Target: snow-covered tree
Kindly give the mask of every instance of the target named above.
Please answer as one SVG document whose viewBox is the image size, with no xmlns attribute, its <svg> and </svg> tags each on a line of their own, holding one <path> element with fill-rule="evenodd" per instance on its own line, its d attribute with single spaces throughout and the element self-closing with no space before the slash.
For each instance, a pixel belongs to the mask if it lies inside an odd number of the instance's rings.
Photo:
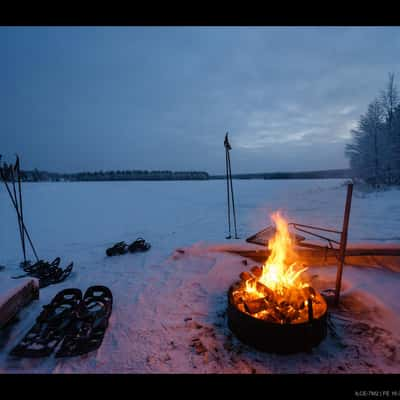
<svg viewBox="0 0 400 400">
<path fill-rule="evenodd" d="M 385 153 L 385 181 L 388 183 L 394 183 L 400 172 L 398 163 L 399 161 L 398 153 L 399 143 L 399 138 L 395 131 L 395 111 L 399 104 L 399 96 L 397 88 L 394 81 L 394 74 L 390 72 L 388 83 L 385 90 L 381 94 L 381 102 L 385 118 Z"/>
<path fill-rule="evenodd" d="M 387 184 L 400 183 L 400 105 L 398 92 L 394 82 L 394 74 L 389 74 L 389 81 L 385 90 L 381 92 L 380 98 L 373 101 L 369 104 L 367 112 L 360 116 L 357 128 L 351 131 L 352 135 L 352 141 L 346 147 L 345 152 L 350 161 L 350 165 L 355 175 L 367 182 L 374 184 L 386 183 Z"/>
<path fill-rule="evenodd" d="M 383 111 L 379 101 L 376 98 L 368 107 L 367 112 L 360 117 L 357 128 L 351 131 L 353 138 L 352 143 L 346 146 L 346 154 L 349 158 L 351 167 L 357 176 L 374 183 L 378 183 L 381 179 L 383 164 L 382 155 L 384 126 L 383 121 Z"/>
</svg>

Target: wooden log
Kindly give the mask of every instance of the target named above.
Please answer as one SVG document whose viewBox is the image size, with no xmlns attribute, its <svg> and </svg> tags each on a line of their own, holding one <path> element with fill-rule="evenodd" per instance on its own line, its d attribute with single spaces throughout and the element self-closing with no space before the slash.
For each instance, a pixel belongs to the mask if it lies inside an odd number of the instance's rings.
<svg viewBox="0 0 400 400">
<path fill-rule="evenodd" d="M 245 271 L 243 272 L 241 272 L 239 276 L 242 281 L 248 281 L 252 279 L 254 279 L 254 278 L 249 272 Z"/>
<path fill-rule="evenodd" d="M 25 282 L 21 285 L 5 294 L 3 299 L 0 298 L 0 329 L 2 328 L 13 319 L 22 308 L 33 300 L 39 298 L 39 288 L 37 280 L 31 279 Z"/>
<path fill-rule="evenodd" d="M 250 313 L 251 314 L 255 314 L 266 309 L 268 305 L 267 304 L 264 298 L 260 298 L 258 299 L 245 301 L 244 303 L 246 311 Z"/>
<path fill-rule="evenodd" d="M 257 291 L 263 294 L 268 300 L 269 301 L 273 301 L 271 300 L 275 299 L 275 295 L 274 291 L 269 288 L 261 283 L 262 282 L 257 281 L 256 283 L 256 287 Z"/>
<path fill-rule="evenodd" d="M 253 267 L 252 267 L 250 271 L 251 271 L 251 272 L 256 278 L 260 278 L 262 274 L 262 268 L 258 267 L 260 266 L 255 266 Z"/>
</svg>

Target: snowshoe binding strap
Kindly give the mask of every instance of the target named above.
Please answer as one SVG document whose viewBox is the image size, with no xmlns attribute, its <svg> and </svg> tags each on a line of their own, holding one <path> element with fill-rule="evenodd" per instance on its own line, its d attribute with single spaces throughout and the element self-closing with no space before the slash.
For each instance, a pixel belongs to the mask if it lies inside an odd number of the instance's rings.
<svg viewBox="0 0 400 400">
<path fill-rule="evenodd" d="M 33 264 L 28 263 L 26 264 L 21 263 L 21 266 L 26 273 L 22 275 L 11 277 L 14 279 L 23 278 L 21 277 L 31 276 L 39 279 L 52 273 L 57 269 L 60 263 L 60 259 L 61 258 L 57 257 L 50 263 L 40 260 Z"/>
<path fill-rule="evenodd" d="M 99 348 L 101 344 L 108 326 L 108 321 L 112 311 L 113 296 L 109 288 L 102 286 L 93 286 L 88 288 L 77 310 L 77 317 L 71 325 L 65 338 L 55 356 L 58 357 L 64 357 L 82 355 L 95 350 Z"/>
<path fill-rule="evenodd" d="M 44 306 L 42 311 L 36 320 L 33 326 L 17 346 L 13 348 L 10 354 L 14 356 L 23 357 L 43 357 L 49 355 L 63 338 L 68 327 L 75 318 L 77 309 L 80 303 L 82 296 L 82 292 L 78 289 L 65 289 L 58 293 L 49 304 Z"/>
<path fill-rule="evenodd" d="M 39 287 L 42 288 L 49 286 L 51 284 L 55 284 L 64 281 L 70 274 L 73 268 L 73 262 L 70 263 L 64 270 L 59 267 L 60 262 L 60 258 L 58 257 L 51 263 L 45 262 L 42 260 L 28 267 L 26 267 L 27 273 L 22 275 L 11 277 L 14 279 L 30 276 L 39 279 Z"/>
<path fill-rule="evenodd" d="M 130 252 L 141 251 L 145 251 L 149 250 L 151 246 L 150 243 L 146 242 L 143 238 L 139 237 L 131 244 L 130 244 L 128 248 Z"/>
<path fill-rule="evenodd" d="M 59 267 L 46 273 L 39 278 L 39 287 L 42 288 L 49 286 L 49 285 L 59 283 L 65 280 L 70 274 L 73 268 L 73 262 L 71 262 L 64 270 Z"/>
<path fill-rule="evenodd" d="M 106 252 L 107 256 L 112 256 L 125 254 L 127 251 L 127 244 L 123 241 L 122 241 L 113 245 L 112 247 L 108 248 L 107 248 Z"/>
<path fill-rule="evenodd" d="M 47 269 L 56 268 L 59 266 L 60 262 L 60 257 L 56 257 L 51 263 L 46 262 L 42 260 L 40 260 L 37 262 L 33 264 L 27 264 L 23 265 L 23 270 L 29 274 L 40 274 Z"/>
</svg>

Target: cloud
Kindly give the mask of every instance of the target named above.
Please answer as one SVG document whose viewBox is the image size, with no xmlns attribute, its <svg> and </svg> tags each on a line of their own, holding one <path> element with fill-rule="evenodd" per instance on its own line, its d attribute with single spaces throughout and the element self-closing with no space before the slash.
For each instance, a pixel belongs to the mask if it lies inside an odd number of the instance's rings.
<svg viewBox="0 0 400 400">
<path fill-rule="evenodd" d="M 350 132 L 368 105 L 385 85 L 389 71 L 400 73 L 400 28 L 396 27 L 168 27 L 58 28 L 1 27 L 0 32 L 0 51 L 5 61 L 0 64 L 0 130 L 2 137 L 2 154 L 22 153 L 27 167 L 62 171 L 136 168 L 151 169 L 203 169 L 218 174 L 224 169 L 223 136 L 229 130 L 238 172 L 242 171 L 301 168 L 308 169 L 339 168 L 348 166 L 343 147 L 350 139 Z"/>
</svg>

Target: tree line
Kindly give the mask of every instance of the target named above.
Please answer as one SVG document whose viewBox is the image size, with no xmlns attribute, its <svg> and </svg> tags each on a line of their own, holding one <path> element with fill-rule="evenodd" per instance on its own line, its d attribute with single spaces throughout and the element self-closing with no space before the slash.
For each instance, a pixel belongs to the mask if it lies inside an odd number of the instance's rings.
<svg viewBox="0 0 400 400">
<path fill-rule="evenodd" d="M 385 89 L 369 104 L 366 112 L 360 116 L 357 127 L 351 131 L 351 142 L 346 145 L 345 153 L 349 160 L 354 178 L 375 186 L 386 185 L 400 185 L 400 102 L 399 93 L 394 78 L 394 74 L 390 72 L 388 82 Z"/>
<path fill-rule="evenodd" d="M 69 174 L 63 173 L 54 173 L 36 169 L 29 171 L 27 170 L 21 171 L 21 179 L 24 181 L 36 182 L 43 181 L 99 181 L 122 180 L 202 180 L 209 179 L 209 173 L 202 171 L 181 171 L 159 170 L 154 170 L 150 171 L 146 170 L 115 170 L 88 172 L 81 172 Z M 3 166 L 0 166 L 3 170 L 3 174 L 6 180 L 11 180 L 9 165 L 3 162 Z"/>
</svg>

